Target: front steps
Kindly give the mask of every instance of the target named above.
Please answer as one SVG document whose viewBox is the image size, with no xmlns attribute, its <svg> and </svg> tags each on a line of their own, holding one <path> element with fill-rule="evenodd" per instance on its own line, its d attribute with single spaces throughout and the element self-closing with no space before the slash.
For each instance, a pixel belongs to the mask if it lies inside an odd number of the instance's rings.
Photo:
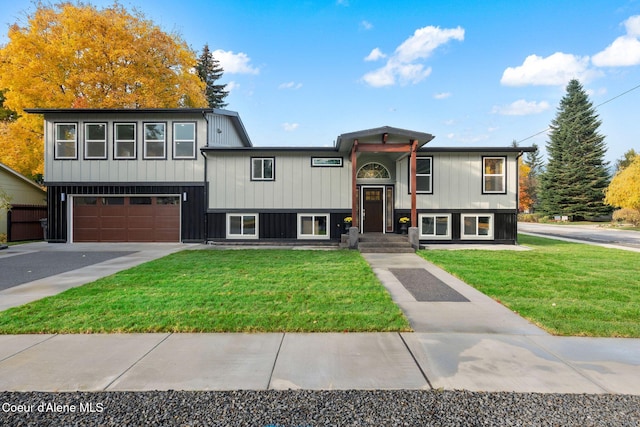
<svg viewBox="0 0 640 427">
<path fill-rule="evenodd" d="M 407 235 L 375 233 L 366 233 L 359 236 L 358 250 L 362 253 L 414 253 L 415 251 L 408 239 Z"/>
</svg>

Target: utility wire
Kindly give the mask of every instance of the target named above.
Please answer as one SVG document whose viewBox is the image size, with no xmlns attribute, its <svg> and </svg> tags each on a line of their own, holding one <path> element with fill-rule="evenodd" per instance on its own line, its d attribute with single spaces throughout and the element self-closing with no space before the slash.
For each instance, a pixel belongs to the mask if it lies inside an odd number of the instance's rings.
<svg viewBox="0 0 640 427">
<path fill-rule="evenodd" d="M 639 84 L 601 103 L 595 106 L 594 109 L 596 109 L 606 104 L 631 92 L 640 88 L 640 84 Z M 532 135 L 520 140 L 515 143 L 519 144 L 522 142 L 526 141 L 546 132 L 552 128 L 549 125 L 548 127 Z M 574 117 L 571 119 L 576 119 L 579 115 L 584 114 L 584 110 Z"/>
</svg>

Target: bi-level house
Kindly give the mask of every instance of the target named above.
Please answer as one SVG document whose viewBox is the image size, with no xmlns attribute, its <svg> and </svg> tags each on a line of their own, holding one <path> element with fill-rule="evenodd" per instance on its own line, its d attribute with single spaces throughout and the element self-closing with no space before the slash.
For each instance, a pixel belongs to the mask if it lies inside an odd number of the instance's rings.
<svg viewBox="0 0 640 427">
<path fill-rule="evenodd" d="M 116 110 L 60 109 L 31 109 L 26 112 L 45 115 L 45 181 L 48 188 L 49 242 L 126 241 L 192 242 L 269 240 L 274 241 L 339 240 L 347 226 L 357 227 L 360 233 L 397 233 L 401 217 L 417 228 L 421 243 L 483 242 L 515 244 L 517 231 L 518 157 L 532 148 L 517 147 L 431 148 L 427 145 L 434 137 L 428 133 L 385 127 L 341 134 L 333 147 L 257 147 L 253 145 L 237 113 L 218 109 L 120 109 Z"/>
</svg>

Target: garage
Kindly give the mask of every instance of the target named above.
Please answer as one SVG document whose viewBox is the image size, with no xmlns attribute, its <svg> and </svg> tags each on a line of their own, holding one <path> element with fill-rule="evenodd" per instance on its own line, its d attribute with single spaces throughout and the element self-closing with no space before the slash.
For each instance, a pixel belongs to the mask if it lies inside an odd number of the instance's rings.
<svg viewBox="0 0 640 427">
<path fill-rule="evenodd" d="M 180 242 L 180 200 L 179 196 L 73 196 L 73 232 L 72 241 L 77 242 Z"/>
</svg>

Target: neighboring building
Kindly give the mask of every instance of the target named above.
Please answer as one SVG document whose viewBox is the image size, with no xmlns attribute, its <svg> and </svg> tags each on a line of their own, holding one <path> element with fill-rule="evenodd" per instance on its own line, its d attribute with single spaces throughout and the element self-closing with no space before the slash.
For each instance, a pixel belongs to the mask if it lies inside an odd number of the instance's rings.
<svg viewBox="0 0 640 427">
<path fill-rule="evenodd" d="M 45 206 L 47 197 L 46 191 L 31 180 L 5 165 L 0 162 L 0 189 L 9 196 L 11 205 L 22 205 Z M 8 234 L 7 223 L 7 211 L 0 210 L 0 234 Z"/>
<path fill-rule="evenodd" d="M 518 179 L 517 158 L 531 148 L 431 148 L 423 146 L 434 138 L 427 133 L 384 127 L 339 135 L 335 147 L 253 147 L 237 113 L 215 109 L 122 110 L 69 110 L 31 109 L 30 113 L 45 114 L 45 181 L 49 191 L 49 240 L 57 242 L 101 241 L 172 241 L 195 242 L 223 240 L 338 240 L 345 230 L 344 217 L 351 217 L 361 233 L 394 233 L 398 231 L 400 217 L 407 217 L 419 229 L 421 242 L 488 242 L 514 244 L 516 240 Z"/>
</svg>

